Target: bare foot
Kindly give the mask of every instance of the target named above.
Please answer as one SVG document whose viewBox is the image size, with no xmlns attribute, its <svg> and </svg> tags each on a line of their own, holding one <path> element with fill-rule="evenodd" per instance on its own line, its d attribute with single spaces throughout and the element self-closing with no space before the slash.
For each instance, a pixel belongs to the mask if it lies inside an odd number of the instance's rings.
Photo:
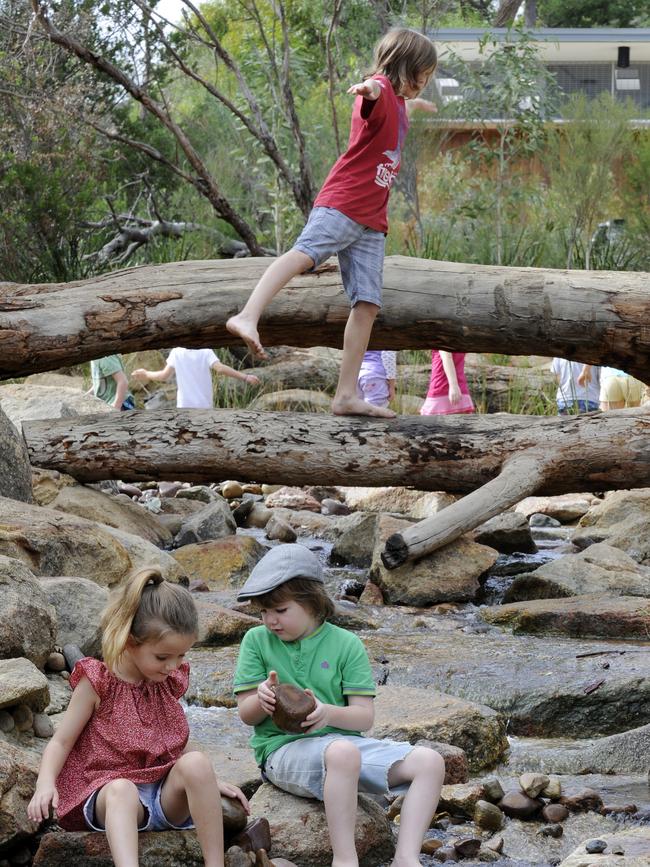
<svg viewBox="0 0 650 867">
<path fill-rule="evenodd" d="M 241 313 L 228 319 L 226 323 L 226 329 L 231 333 L 241 338 L 246 344 L 252 355 L 261 359 L 268 359 L 267 354 L 261 344 L 256 326 L 255 324 Z"/>
<path fill-rule="evenodd" d="M 357 397 L 335 397 L 332 403 L 332 412 L 336 415 L 359 415 L 386 418 L 395 418 L 397 414 L 390 409 L 377 406 L 368 403 Z"/>
</svg>

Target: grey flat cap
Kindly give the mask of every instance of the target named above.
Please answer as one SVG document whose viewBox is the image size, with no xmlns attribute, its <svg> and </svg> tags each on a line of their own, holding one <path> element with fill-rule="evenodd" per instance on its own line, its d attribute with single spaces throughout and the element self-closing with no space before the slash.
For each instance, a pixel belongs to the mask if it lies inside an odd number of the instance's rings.
<svg viewBox="0 0 650 867">
<path fill-rule="evenodd" d="M 297 544 L 281 544 L 271 549 L 256 565 L 237 596 L 237 601 L 242 601 L 268 593 L 291 579 L 298 577 L 324 583 L 323 570 L 319 561 L 315 554 L 304 546 Z"/>
</svg>

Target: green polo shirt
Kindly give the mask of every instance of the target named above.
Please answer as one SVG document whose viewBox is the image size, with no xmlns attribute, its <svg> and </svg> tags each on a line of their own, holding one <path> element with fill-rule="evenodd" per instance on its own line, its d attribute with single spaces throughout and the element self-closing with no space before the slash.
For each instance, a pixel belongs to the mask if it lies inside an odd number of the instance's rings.
<svg viewBox="0 0 650 867">
<path fill-rule="evenodd" d="M 326 622 L 314 632 L 301 640 L 285 642 L 262 625 L 249 630 L 242 639 L 234 680 L 234 694 L 256 689 L 262 681 L 267 679 L 271 670 L 276 670 L 279 681 L 311 689 L 322 703 L 346 707 L 346 696 L 357 695 L 375 697 L 376 691 L 370 664 L 364 645 L 355 634 Z M 327 727 L 305 735 L 287 733 L 277 727 L 269 716 L 256 726 L 251 741 L 257 763 L 262 766 L 269 755 L 285 744 L 300 738 L 318 736 L 329 733 L 360 734 L 359 732 L 333 727 Z"/>
</svg>

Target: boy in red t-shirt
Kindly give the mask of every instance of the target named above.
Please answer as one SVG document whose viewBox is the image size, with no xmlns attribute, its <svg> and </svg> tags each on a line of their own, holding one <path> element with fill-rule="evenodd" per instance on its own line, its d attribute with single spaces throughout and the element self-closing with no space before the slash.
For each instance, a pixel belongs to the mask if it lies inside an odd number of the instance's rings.
<svg viewBox="0 0 650 867">
<path fill-rule="evenodd" d="M 277 259 L 265 272 L 242 311 L 226 323 L 227 329 L 244 340 L 254 355 L 266 357 L 258 335 L 258 320 L 270 302 L 293 276 L 316 268 L 334 253 L 338 254 L 342 280 L 352 308 L 345 330 L 341 370 L 332 409 L 335 414 L 395 417 L 390 409 L 367 403 L 357 395 L 357 381 L 362 360 L 381 301 L 387 205 L 390 189 L 399 170 L 401 150 L 408 126 L 405 99 L 415 99 L 428 82 L 437 64 L 436 49 L 428 38 L 413 30 L 401 28 L 388 32 L 376 46 L 374 73 L 364 81 L 349 88 L 356 96 L 347 151 L 336 161 L 317 197 L 308 221 L 293 248 Z"/>
</svg>

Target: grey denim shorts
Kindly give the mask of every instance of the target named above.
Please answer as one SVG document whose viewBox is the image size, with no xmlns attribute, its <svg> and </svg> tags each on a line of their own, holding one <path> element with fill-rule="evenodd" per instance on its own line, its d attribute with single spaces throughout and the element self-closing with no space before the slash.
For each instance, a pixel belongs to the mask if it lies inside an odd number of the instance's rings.
<svg viewBox="0 0 650 867">
<path fill-rule="evenodd" d="M 165 815 L 160 802 L 161 792 L 166 776 L 154 783 L 146 784 L 136 784 L 140 801 L 145 811 L 145 816 L 142 825 L 138 827 L 138 831 L 187 830 L 195 828 L 191 816 L 181 825 L 173 825 Z M 91 830 L 104 832 L 105 828 L 99 824 L 95 814 L 95 803 L 102 786 L 90 795 L 84 804 L 83 813 L 86 823 Z"/>
<path fill-rule="evenodd" d="M 269 755 L 264 766 L 264 774 L 274 785 L 294 795 L 322 800 L 325 777 L 325 752 L 333 741 L 342 739 L 354 743 L 361 755 L 361 766 L 358 790 L 365 793 L 382 794 L 402 794 L 408 790 L 408 783 L 392 788 L 388 784 L 388 773 L 394 764 L 404 759 L 415 747 L 407 742 L 370 738 L 354 735 L 335 734 L 299 739 L 284 745 Z"/>
<path fill-rule="evenodd" d="M 307 255 L 314 261 L 314 269 L 336 253 L 338 257 L 342 281 L 352 307 L 361 300 L 381 307 L 385 237 L 383 233 L 359 224 L 336 209 L 318 206 L 311 211 L 308 221 L 297 240 L 293 248 Z"/>
</svg>

